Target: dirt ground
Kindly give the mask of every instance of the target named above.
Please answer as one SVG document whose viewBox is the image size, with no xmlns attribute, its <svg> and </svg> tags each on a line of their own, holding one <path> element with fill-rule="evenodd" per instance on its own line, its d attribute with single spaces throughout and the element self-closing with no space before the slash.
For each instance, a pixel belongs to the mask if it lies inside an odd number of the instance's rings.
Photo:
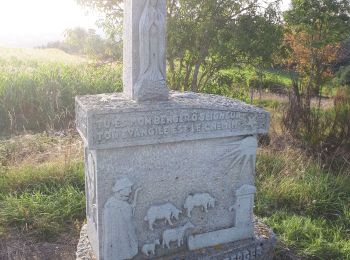
<svg viewBox="0 0 350 260">
<path fill-rule="evenodd" d="M 0 260 L 75 260 L 76 247 L 78 242 L 79 236 L 78 234 L 66 234 L 59 238 L 56 242 L 52 243 L 44 242 L 35 242 L 32 238 L 24 236 L 23 234 L 12 232 L 11 234 L 1 238 L 0 241 Z"/>
</svg>

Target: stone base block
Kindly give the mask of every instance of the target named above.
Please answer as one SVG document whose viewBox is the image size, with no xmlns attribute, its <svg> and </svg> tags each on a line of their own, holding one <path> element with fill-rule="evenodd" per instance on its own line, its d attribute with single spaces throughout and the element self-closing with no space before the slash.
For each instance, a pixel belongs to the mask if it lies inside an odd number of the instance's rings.
<svg viewBox="0 0 350 260">
<path fill-rule="evenodd" d="M 226 244 L 199 250 L 181 252 L 173 255 L 160 258 L 152 258 L 144 256 L 136 256 L 135 259 L 151 259 L 180 260 L 184 259 L 189 260 L 250 260 L 254 259 L 261 260 L 268 260 L 273 259 L 274 253 L 274 247 L 276 243 L 276 236 L 270 228 L 258 221 L 254 222 L 254 232 L 255 236 L 253 239 L 249 239 Z M 87 234 L 86 225 L 82 229 L 76 255 L 78 260 L 96 260 L 91 247 Z"/>
</svg>

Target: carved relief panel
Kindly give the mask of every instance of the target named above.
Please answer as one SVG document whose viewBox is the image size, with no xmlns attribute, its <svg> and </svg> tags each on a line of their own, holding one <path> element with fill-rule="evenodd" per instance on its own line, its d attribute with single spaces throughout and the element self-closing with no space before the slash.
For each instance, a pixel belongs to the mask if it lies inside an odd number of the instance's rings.
<svg viewBox="0 0 350 260">
<path fill-rule="evenodd" d="M 252 223 L 253 200 L 255 189 L 252 176 L 255 166 L 256 138 L 249 136 L 245 138 L 227 138 L 158 145 L 131 147 L 125 147 L 121 149 L 99 151 L 99 172 L 98 176 L 100 188 L 100 199 L 106 211 L 110 200 L 114 200 L 116 190 L 113 183 L 122 176 L 128 176 L 129 180 L 135 180 L 130 184 L 131 188 L 125 191 L 125 202 L 134 214 L 128 214 L 127 220 L 135 227 L 136 241 L 138 248 L 137 254 L 149 257 L 156 256 L 164 256 L 177 250 L 195 250 L 233 241 L 251 236 L 252 232 L 246 224 Z M 142 190 L 137 194 L 134 183 L 142 183 Z M 107 222 L 108 218 L 103 217 L 107 214 L 103 212 L 102 222 Z M 103 227 L 104 230 L 111 230 L 111 225 Z M 137 196 L 137 204 L 132 203 Z M 117 224 L 126 228 L 126 224 Z M 135 242 L 129 242 L 128 247 Z M 246 175 L 250 178 L 241 178 Z M 108 231 L 103 236 L 112 232 Z M 110 220 L 113 214 L 109 214 Z M 129 248 L 129 252 L 135 252 Z M 106 241 L 113 239 L 109 237 Z"/>
</svg>

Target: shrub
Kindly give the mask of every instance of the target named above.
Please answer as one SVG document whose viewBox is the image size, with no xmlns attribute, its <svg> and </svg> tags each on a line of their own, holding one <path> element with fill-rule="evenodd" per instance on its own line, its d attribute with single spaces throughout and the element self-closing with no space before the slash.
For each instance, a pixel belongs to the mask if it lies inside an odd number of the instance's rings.
<svg viewBox="0 0 350 260">
<path fill-rule="evenodd" d="M 311 95 L 301 95 L 297 93 L 297 87 L 293 87 L 293 91 L 289 95 L 289 103 L 284 112 L 283 119 L 283 125 L 291 134 L 302 142 L 310 151 L 336 166 L 341 164 L 333 162 L 339 162 L 339 158 L 345 158 L 345 162 L 350 156 L 349 152 L 350 150 L 350 89 L 345 87 L 338 89 L 334 101 L 334 106 L 330 108 L 321 107 L 321 102 L 315 107 L 311 105 Z"/>
<path fill-rule="evenodd" d="M 247 89 L 243 83 L 243 79 L 234 74 L 224 71 L 218 73 L 210 80 L 200 90 L 201 92 L 211 94 L 215 94 L 229 97 L 247 101 L 248 100 Z"/>
<path fill-rule="evenodd" d="M 345 85 L 350 86 L 350 64 L 349 66 L 343 67 L 341 67 L 336 76 L 337 76 L 337 80 L 340 85 Z"/>
</svg>

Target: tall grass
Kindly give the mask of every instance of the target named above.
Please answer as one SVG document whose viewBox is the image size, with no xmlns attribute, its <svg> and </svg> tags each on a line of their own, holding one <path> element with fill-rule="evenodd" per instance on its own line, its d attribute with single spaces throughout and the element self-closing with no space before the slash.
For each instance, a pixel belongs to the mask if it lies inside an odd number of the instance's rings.
<svg viewBox="0 0 350 260">
<path fill-rule="evenodd" d="M 299 151 L 288 150 L 276 153 L 263 149 L 258 156 L 257 167 L 257 182 L 258 192 L 255 213 L 264 218 L 265 222 L 271 226 L 284 244 L 292 249 L 301 257 L 308 259 L 350 259 L 350 220 L 349 216 L 350 208 L 350 172 L 347 168 L 341 174 L 327 171 Z M 286 253 L 282 251 L 279 255 L 279 259 L 284 259 Z"/>
<path fill-rule="evenodd" d="M 0 47 L 0 61 L 5 62 L 12 64 L 19 64 L 30 63 L 34 64 L 41 63 L 46 63 L 59 62 L 67 64 L 75 64 L 87 62 L 88 60 L 83 57 L 78 56 L 69 54 L 61 50 L 57 49 L 44 49 L 22 48 L 14 48 Z"/>
<path fill-rule="evenodd" d="M 78 95 L 93 94 L 109 92 L 120 91 L 122 87 L 121 76 L 121 66 L 109 65 L 94 66 L 87 63 L 55 62 L 44 62 L 40 60 L 31 59 L 21 60 L 16 57 L 8 58 L 2 58 L 0 54 L 0 132 L 10 132 L 12 133 L 25 130 L 30 131 L 42 131 L 48 129 L 63 129 L 69 127 L 74 117 L 74 97 Z"/>
<path fill-rule="evenodd" d="M 77 140 L 77 136 L 55 136 L 42 133 L 42 134 L 18 136 L 7 140 L 0 141 L 0 233 L 11 233 L 15 229 L 45 241 L 54 240 L 59 234 L 74 230 L 85 219 L 84 170 L 81 142 Z"/>
</svg>

